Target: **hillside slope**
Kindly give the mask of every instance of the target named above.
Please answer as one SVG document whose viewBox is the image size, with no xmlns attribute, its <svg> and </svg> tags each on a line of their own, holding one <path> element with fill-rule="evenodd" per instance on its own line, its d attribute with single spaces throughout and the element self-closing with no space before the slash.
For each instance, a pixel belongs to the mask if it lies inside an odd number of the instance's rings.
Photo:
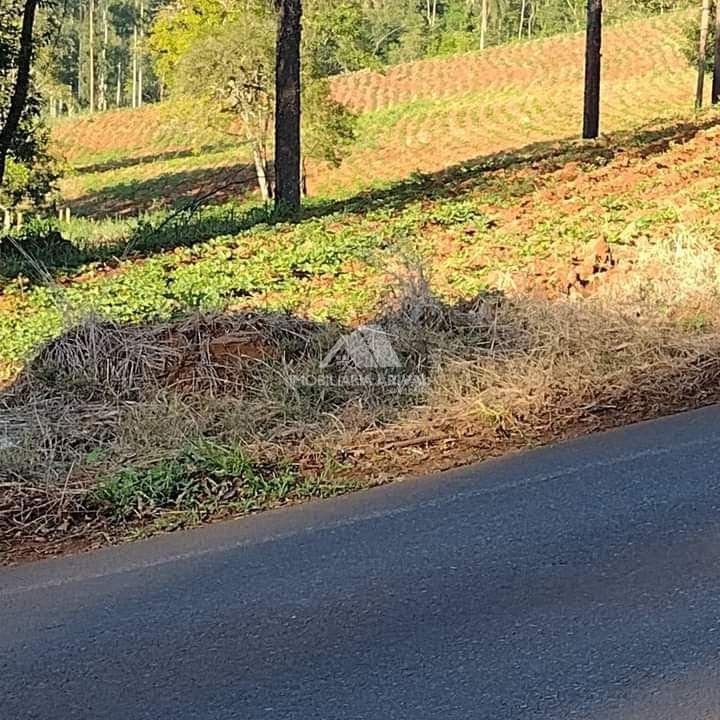
<svg viewBox="0 0 720 720">
<path fill-rule="evenodd" d="M 0 398 L 0 560 L 87 546 L 346 491 L 406 474 L 452 467 L 513 449 L 720 400 L 720 259 L 717 215 L 720 208 L 720 129 L 716 112 L 694 123 L 667 124 L 646 132 L 620 133 L 604 143 L 551 143 L 518 157 L 504 156 L 369 192 L 346 202 L 310 203 L 300 221 L 279 224 L 256 210 L 239 216 L 230 208 L 208 208 L 148 235 L 143 224 L 112 243 L 103 237 L 41 257 L 54 282 L 17 257 L 16 271 L 0 278 L 0 375 L 15 379 Z M 414 378 L 420 370 L 428 381 L 396 394 L 384 383 L 321 383 L 326 354 L 359 323 L 385 327 Z"/>
<path fill-rule="evenodd" d="M 356 190 L 375 182 L 401 179 L 416 171 L 432 171 L 487 154 L 518 149 L 531 143 L 576 136 L 581 114 L 582 98 L 583 36 L 577 34 L 505 46 L 451 58 L 430 59 L 389 68 L 385 73 L 359 72 L 334 79 L 334 96 L 360 115 L 357 144 L 340 168 L 312 167 L 310 183 L 313 195 L 337 195 L 339 190 Z M 54 127 L 55 144 L 79 170 L 63 187 L 67 201 L 78 213 L 98 216 L 129 212 L 170 204 L 208 192 L 245 176 L 250 184 L 232 188 L 232 193 L 245 193 L 253 184 L 245 150 L 218 134 L 209 133 L 174 115 L 168 105 L 161 105 L 65 120 Z M 607 29 L 604 44 L 602 126 L 605 132 L 637 126 L 652 120 L 670 117 L 691 110 L 693 86 L 692 72 L 678 50 L 676 40 L 684 14 L 675 14 Z"/>
<path fill-rule="evenodd" d="M 720 184 L 720 113 L 714 110 L 686 120 L 666 117 L 689 106 L 693 79 L 669 40 L 674 18 L 610 30 L 606 46 L 605 127 L 617 129 L 599 142 L 561 141 L 577 134 L 581 80 L 577 67 L 580 38 L 564 38 L 445 61 L 431 61 L 337 79 L 334 91 L 360 112 L 360 136 L 351 158 L 337 171 L 315 169 L 315 188 L 330 187 L 329 198 L 308 200 L 298 218 L 284 222 L 268 208 L 232 204 L 115 222 L 62 221 L 46 243 L 6 244 L 0 259 L 0 378 L 9 384 L 0 394 L 0 555 L 55 552 L 62 547 L 99 543 L 342 492 L 416 471 L 447 468 L 517 448 L 720 400 Z M 144 125 L 135 137 L 127 127 L 110 142 L 76 146 L 75 208 L 90 213 L 128 211 L 190 197 L 237 173 L 244 163 L 240 149 L 160 122 L 163 106 L 76 121 L 77 140 L 113 136 L 112 118 Z M 340 340 L 367 324 L 386 332 L 403 363 L 400 375 L 345 376 L 343 363 L 329 371 L 325 359 Z M 626 54 L 635 34 L 643 43 L 637 64 Z M 414 168 L 441 170 L 416 177 Z M 352 196 L 353 185 L 374 187 Z"/>
</svg>

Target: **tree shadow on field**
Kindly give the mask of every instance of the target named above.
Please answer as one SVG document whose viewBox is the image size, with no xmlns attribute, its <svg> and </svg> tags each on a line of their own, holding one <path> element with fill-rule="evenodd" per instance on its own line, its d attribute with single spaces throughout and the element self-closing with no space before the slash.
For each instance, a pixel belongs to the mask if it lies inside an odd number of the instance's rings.
<svg viewBox="0 0 720 720">
<path fill-rule="evenodd" d="M 245 197 L 256 188 L 254 169 L 246 164 L 176 173 L 148 180 L 120 184 L 79 200 L 76 209 L 87 212 L 131 213 L 159 202 L 168 204 L 175 209 L 159 219 L 140 223 L 120 239 L 76 242 L 71 239 L 46 252 L 39 245 L 36 252 L 48 272 L 38 277 L 37 262 L 17 253 L 8 243 L 0 244 L 0 285 L 21 274 L 33 281 L 44 281 L 48 273 L 52 276 L 70 273 L 88 263 L 114 261 L 119 257 L 140 258 L 179 247 L 190 247 L 218 236 L 236 234 L 260 224 L 291 223 L 343 213 L 359 214 L 382 209 L 400 211 L 417 201 L 459 198 L 480 189 L 510 193 L 510 201 L 515 202 L 543 187 L 554 173 L 572 162 L 589 170 L 606 164 L 622 153 L 646 158 L 664 153 L 671 145 L 688 143 L 700 132 L 717 124 L 717 117 L 708 117 L 696 122 L 653 123 L 632 131 L 620 132 L 598 142 L 582 142 L 569 138 L 530 144 L 520 148 L 476 158 L 434 173 L 420 174 L 379 189 L 369 189 L 347 198 L 309 201 L 295 217 L 286 217 L 261 204 L 246 210 L 226 201 Z M 532 181 L 513 182 L 512 171 L 523 168 L 532 169 Z"/>
<path fill-rule="evenodd" d="M 228 144 L 219 144 L 207 145 L 194 149 L 187 149 L 169 150 L 151 154 L 141 155 L 119 159 L 109 159 L 102 161 L 74 166 L 74 172 L 81 174 L 87 174 L 105 172 L 158 162 L 196 156 L 200 154 L 209 154 L 231 149 L 232 145 Z"/>
<path fill-rule="evenodd" d="M 122 217 L 137 215 L 150 210 L 163 208 L 176 209 L 204 197 L 207 203 L 219 204 L 233 198 L 242 198 L 257 191 L 257 183 L 254 167 L 246 162 L 236 164 L 179 171 L 149 178 L 120 182 L 67 203 L 76 216 L 100 218 L 109 216 Z"/>
<path fill-rule="evenodd" d="M 434 173 L 418 174 L 409 179 L 394 183 L 386 188 L 363 191 L 348 199 L 324 202 L 307 209 L 302 215 L 319 217 L 337 212 L 360 212 L 373 209 L 388 208 L 400 210 L 411 203 L 424 199 L 445 199 L 459 196 L 489 184 L 488 176 L 495 172 L 528 166 L 534 170 L 532 185 L 513 193 L 517 199 L 541 186 L 545 178 L 572 162 L 590 169 L 606 164 L 622 153 L 629 152 L 643 159 L 664 153 L 671 145 L 688 143 L 699 133 L 720 123 L 720 119 L 714 117 L 695 122 L 681 121 L 667 125 L 653 121 L 633 130 L 614 133 L 605 141 L 583 141 L 570 137 L 533 143 L 522 147 L 475 158 Z M 506 184 L 506 178 L 500 178 L 500 184 Z"/>
</svg>

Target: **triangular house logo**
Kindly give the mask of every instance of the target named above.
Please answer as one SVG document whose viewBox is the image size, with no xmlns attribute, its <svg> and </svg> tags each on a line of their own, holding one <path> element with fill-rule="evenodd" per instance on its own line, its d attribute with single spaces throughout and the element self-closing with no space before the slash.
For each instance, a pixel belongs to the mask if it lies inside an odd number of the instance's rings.
<svg viewBox="0 0 720 720">
<path fill-rule="evenodd" d="M 321 368 L 326 369 L 333 365 L 351 364 L 358 370 L 372 370 L 398 368 L 403 366 L 390 341 L 388 334 L 377 326 L 368 325 L 357 328 L 354 332 L 339 339 L 323 359 L 321 363 Z"/>
</svg>

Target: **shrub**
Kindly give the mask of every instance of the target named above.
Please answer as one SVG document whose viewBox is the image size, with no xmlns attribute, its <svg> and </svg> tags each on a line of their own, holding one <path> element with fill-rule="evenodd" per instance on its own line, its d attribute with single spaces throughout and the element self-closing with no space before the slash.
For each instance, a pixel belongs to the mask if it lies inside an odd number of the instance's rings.
<svg viewBox="0 0 720 720">
<path fill-rule="evenodd" d="M 682 29 L 680 49 L 690 65 L 697 68 L 700 37 L 700 28 L 697 19 L 689 20 L 683 25 Z M 707 73 L 712 72 L 714 63 L 714 41 L 715 33 L 712 21 L 709 26 L 706 47 L 706 56 L 705 69 Z"/>
<path fill-rule="evenodd" d="M 23 274 L 37 280 L 46 278 L 48 274 L 46 268 L 69 265 L 77 261 L 80 255 L 79 249 L 63 237 L 54 221 L 38 218 L 32 220 L 19 228 L 14 228 L 0 235 L 0 277 L 10 278 Z"/>
</svg>

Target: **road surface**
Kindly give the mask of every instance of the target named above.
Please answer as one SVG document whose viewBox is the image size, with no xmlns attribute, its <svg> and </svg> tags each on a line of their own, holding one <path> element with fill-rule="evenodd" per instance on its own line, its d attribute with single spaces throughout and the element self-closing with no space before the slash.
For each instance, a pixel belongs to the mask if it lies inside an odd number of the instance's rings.
<svg viewBox="0 0 720 720">
<path fill-rule="evenodd" d="M 0 719 L 34 718 L 124 720 L 314 719 L 439 720 L 550 718 L 681 720 L 720 717 L 720 409 L 709 409 L 482 464 L 473 468 L 86 555 L 0 570 Z"/>
</svg>

